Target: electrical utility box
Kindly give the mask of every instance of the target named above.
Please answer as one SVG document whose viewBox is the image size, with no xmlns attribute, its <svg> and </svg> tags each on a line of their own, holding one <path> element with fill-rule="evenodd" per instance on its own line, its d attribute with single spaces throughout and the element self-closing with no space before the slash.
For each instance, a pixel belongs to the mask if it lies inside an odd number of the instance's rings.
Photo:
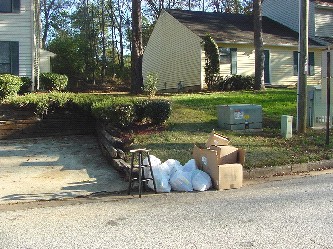
<svg viewBox="0 0 333 249">
<path fill-rule="evenodd" d="M 218 124 L 220 128 L 228 130 L 262 130 L 262 109 L 261 105 L 245 104 L 235 104 L 233 105 L 218 105 L 217 108 Z"/>
<path fill-rule="evenodd" d="M 316 85 L 318 86 L 312 86 L 308 87 L 308 101 L 307 105 L 308 109 L 307 115 L 308 119 L 308 125 L 309 127 L 318 128 L 325 128 L 326 126 L 327 114 L 326 93 L 326 89 L 322 89 L 321 85 Z M 330 122 L 330 126 L 332 126 L 333 101 L 331 99 L 330 111 L 331 109 Z M 332 93 L 331 91 L 331 96 L 333 97 Z"/>
</svg>

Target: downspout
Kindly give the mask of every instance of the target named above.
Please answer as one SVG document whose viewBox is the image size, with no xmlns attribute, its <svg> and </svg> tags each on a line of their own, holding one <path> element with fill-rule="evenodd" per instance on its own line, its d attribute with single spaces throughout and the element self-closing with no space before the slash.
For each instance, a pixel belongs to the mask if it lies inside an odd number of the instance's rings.
<svg viewBox="0 0 333 249">
<path fill-rule="evenodd" d="M 41 45 L 40 38 L 41 25 L 40 18 L 40 9 L 39 0 L 35 0 L 35 22 L 36 28 L 35 32 L 36 46 L 36 81 L 37 85 L 36 90 L 39 90 L 40 84 L 39 77 L 40 79 L 40 43 Z"/>
<path fill-rule="evenodd" d="M 39 34 L 40 30 L 39 25 L 39 0 L 32 0 L 31 18 L 32 22 L 32 42 L 31 40 L 32 46 L 32 82 L 33 82 L 31 90 L 35 91 L 39 89 L 39 77 L 40 71 L 39 64 L 40 50 L 39 43 L 40 45 L 39 38 Z"/>
</svg>

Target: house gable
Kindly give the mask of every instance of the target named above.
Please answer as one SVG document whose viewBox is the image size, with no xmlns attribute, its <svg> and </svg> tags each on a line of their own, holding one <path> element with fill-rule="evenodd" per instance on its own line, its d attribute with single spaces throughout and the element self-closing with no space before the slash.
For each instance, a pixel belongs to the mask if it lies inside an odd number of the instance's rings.
<svg viewBox="0 0 333 249">
<path fill-rule="evenodd" d="M 201 87 L 201 69 L 202 65 L 201 62 L 202 58 L 201 45 L 202 39 L 195 34 L 185 26 L 178 21 L 167 12 L 163 11 L 157 21 L 148 43 L 144 50 L 143 61 L 143 77 L 145 81 L 148 74 L 152 73 L 157 75 L 159 80 L 158 90 L 169 90 L 177 91 L 180 86 L 184 87 L 184 88 L 196 86 L 200 89 Z"/>
</svg>

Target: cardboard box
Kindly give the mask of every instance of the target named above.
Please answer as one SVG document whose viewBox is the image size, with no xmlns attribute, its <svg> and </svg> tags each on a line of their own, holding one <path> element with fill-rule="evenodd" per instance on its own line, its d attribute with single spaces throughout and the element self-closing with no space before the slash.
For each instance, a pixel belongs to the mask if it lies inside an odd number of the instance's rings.
<svg viewBox="0 0 333 249">
<path fill-rule="evenodd" d="M 221 146 L 212 146 L 209 148 L 201 148 L 194 144 L 193 152 L 193 156 L 199 169 L 200 169 L 206 172 L 211 176 L 214 188 L 219 190 L 223 189 L 238 188 L 242 187 L 243 177 L 243 165 L 245 161 L 245 151 L 241 149 L 229 145 Z"/>
<path fill-rule="evenodd" d="M 226 137 L 217 133 L 213 130 L 212 131 L 210 134 L 206 143 L 206 147 L 208 148 L 212 146 L 224 145 L 228 145 L 230 141 L 229 138 Z"/>
</svg>

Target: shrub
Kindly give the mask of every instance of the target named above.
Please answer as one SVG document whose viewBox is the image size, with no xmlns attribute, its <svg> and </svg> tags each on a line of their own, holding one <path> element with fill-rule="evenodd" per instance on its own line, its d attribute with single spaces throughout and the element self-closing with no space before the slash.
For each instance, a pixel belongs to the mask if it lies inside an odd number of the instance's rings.
<svg viewBox="0 0 333 249">
<path fill-rule="evenodd" d="M 20 87 L 24 84 L 19 76 L 17 76 L 9 74 L 3 74 L 1 75 L 0 76 L 0 99 L 4 99 L 8 97 L 16 95 L 20 89 Z"/>
<path fill-rule="evenodd" d="M 115 127 L 120 128 L 126 128 L 132 125 L 135 118 L 134 110 L 134 106 L 133 103 L 119 103 L 112 101 L 108 100 L 100 102 L 97 102 L 92 105 L 92 114 L 98 119 L 106 123 L 108 123 Z"/>
<path fill-rule="evenodd" d="M 21 77 L 22 82 L 23 82 L 22 86 L 21 86 L 19 91 L 18 94 L 22 95 L 26 93 L 29 93 L 31 91 L 32 81 L 29 77 Z"/>
<path fill-rule="evenodd" d="M 147 105 L 149 102 L 149 100 L 145 99 L 144 100 L 140 100 L 134 101 L 134 107 L 135 117 L 135 121 L 140 122 L 142 122 L 146 117 L 146 109 Z"/>
<path fill-rule="evenodd" d="M 254 77 L 250 76 L 234 75 L 231 76 L 221 77 L 220 76 L 215 87 L 217 89 L 215 90 L 226 91 L 230 91 L 245 90 L 249 90 L 253 89 L 254 85 Z"/>
<path fill-rule="evenodd" d="M 171 105 L 169 101 L 163 100 L 157 100 L 153 101 L 150 101 L 146 106 L 146 116 L 150 119 L 153 124 L 162 124 L 170 117 L 171 113 Z"/>
<path fill-rule="evenodd" d="M 158 78 L 157 74 L 152 73 L 148 73 L 146 80 L 144 84 L 144 92 L 150 97 L 154 97 L 157 91 Z"/>
<path fill-rule="evenodd" d="M 58 74 L 54 73 L 43 73 L 41 74 L 40 75 L 40 80 L 41 88 L 48 91 L 59 91 L 63 90 L 67 87 L 68 81 L 68 77 L 65 75 Z"/>
</svg>

